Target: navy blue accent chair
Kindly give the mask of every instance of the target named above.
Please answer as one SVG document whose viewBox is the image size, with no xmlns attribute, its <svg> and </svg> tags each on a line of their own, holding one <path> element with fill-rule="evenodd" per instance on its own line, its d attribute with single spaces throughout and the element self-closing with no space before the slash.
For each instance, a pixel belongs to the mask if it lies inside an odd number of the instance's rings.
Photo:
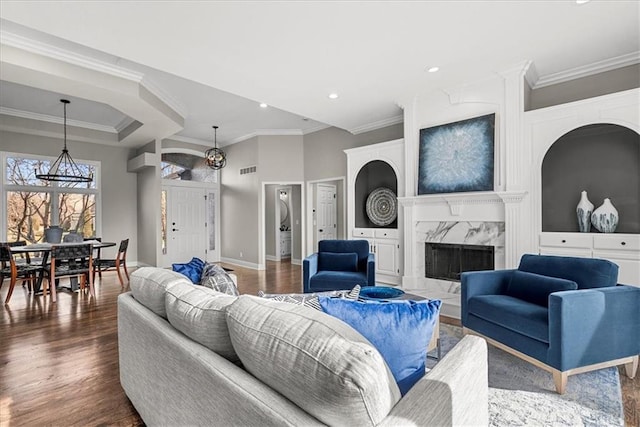
<svg viewBox="0 0 640 427">
<path fill-rule="evenodd" d="M 483 336 L 492 344 L 552 373 L 557 392 L 561 394 L 565 392 L 569 375 L 624 364 L 627 376 L 633 378 L 637 370 L 640 351 L 640 287 L 617 284 L 618 266 L 608 260 L 585 258 L 525 254 L 516 270 L 462 272 L 461 318 L 464 332 Z"/>
<path fill-rule="evenodd" d="M 316 292 L 351 289 L 356 285 L 375 286 L 375 255 L 369 252 L 369 242 L 365 240 L 321 240 L 318 244 L 318 251 L 303 260 L 303 292 L 307 293 Z"/>
</svg>

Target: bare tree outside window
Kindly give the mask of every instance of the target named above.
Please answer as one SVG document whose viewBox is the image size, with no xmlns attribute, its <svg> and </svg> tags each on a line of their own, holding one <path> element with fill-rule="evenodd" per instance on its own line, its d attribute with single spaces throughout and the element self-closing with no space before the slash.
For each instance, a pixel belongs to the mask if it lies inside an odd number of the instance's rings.
<svg viewBox="0 0 640 427">
<path fill-rule="evenodd" d="M 44 230 L 51 225 L 60 225 L 65 232 L 75 231 L 87 237 L 95 236 L 96 224 L 96 200 L 97 194 L 95 181 L 88 183 L 54 183 L 37 179 L 34 175 L 47 172 L 50 166 L 50 161 L 45 160 L 7 156 L 6 161 L 6 177 L 7 189 L 6 193 L 7 207 L 7 237 L 9 241 L 24 240 L 30 243 L 42 242 L 44 235 Z M 95 166 L 86 164 L 78 164 L 84 173 L 95 173 Z"/>
</svg>

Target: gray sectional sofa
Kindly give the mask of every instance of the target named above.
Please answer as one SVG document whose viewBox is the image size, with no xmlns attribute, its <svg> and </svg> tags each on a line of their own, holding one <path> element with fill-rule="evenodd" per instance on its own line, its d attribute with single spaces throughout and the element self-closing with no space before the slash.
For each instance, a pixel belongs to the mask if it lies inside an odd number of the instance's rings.
<svg viewBox="0 0 640 427">
<path fill-rule="evenodd" d="M 118 327 L 120 378 L 123 389 L 147 425 L 293 426 L 324 425 L 417 426 L 488 425 L 487 349 L 484 340 L 471 336 L 465 337 L 402 398 L 392 375 L 381 356 L 366 339 L 345 323 L 324 313 L 307 307 L 246 295 L 234 297 L 192 284 L 183 276 L 168 270 L 145 266 L 131 275 L 131 292 L 120 295 L 118 302 Z"/>
</svg>

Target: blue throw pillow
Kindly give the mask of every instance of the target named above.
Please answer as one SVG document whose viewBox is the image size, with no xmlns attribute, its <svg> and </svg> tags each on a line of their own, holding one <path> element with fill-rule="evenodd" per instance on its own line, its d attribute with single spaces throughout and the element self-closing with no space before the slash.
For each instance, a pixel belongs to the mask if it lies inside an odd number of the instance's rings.
<svg viewBox="0 0 640 427">
<path fill-rule="evenodd" d="M 347 253 L 319 252 L 318 255 L 318 271 L 337 271 L 356 272 L 357 270 L 358 257 L 356 252 Z"/>
<path fill-rule="evenodd" d="M 188 277 L 193 283 L 200 284 L 202 272 L 205 264 L 201 259 L 195 257 L 188 263 L 184 264 L 176 263 L 172 264 L 172 270 L 182 274 Z"/>
<path fill-rule="evenodd" d="M 426 350 L 431 339 L 441 304 L 441 300 L 433 300 L 413 301 L 407 300 L 388 302 L 367 301 L 365 302 L 319 296 L 320 304 L 324 312 L 340 319 L 351 326 L 372 343 L 384 358 L 392 373 L 403 396 L 425 373 Z"/>
<path fill-rule="evenodd" d="M 515 270 L 507 288 L 505 294 L 543 307 L 548 307 L 548 298 L 550 293 L 562 291 L 576 290 L 579 286 L 574 281 Z"/>
</svg>

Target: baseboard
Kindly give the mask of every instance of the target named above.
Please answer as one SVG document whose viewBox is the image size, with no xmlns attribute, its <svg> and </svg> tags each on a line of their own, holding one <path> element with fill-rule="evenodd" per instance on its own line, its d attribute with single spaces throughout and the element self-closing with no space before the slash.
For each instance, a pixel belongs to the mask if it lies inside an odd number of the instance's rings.
<svg viewBox="0 0 640 427">
<path fill-rule="evenodd" d="M 291 260 L 291 264 L 296 265 L 302 265 L 302 260 L 300 259 L 296 259 L 292 258 Z"/>
<path fill-rule="evenodd" d="M 230 258 L 225 257 L 221 257 L 221 262 L 227 263 L 239 266 L 256 270 L 260 270 L 260 265 L 256 263 L 253 263 L 241 260 Z"/>
<path fill-rule="evenodd" d="M 280 261 L 280 258 L 276 256 L 271 255 L 267 255 L 265 256 L 266 260 L 271 261 Z"/>
</svg>

